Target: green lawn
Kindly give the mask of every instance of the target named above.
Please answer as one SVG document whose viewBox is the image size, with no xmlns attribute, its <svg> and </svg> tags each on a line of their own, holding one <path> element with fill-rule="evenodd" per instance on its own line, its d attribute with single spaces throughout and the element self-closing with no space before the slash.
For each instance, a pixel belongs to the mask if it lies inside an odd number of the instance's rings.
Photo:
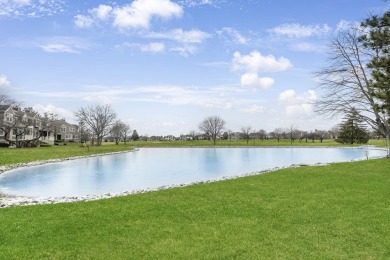
<svg viewBox="0 0 390 260">
<path fill-rule="evenodd" d="M 126 145 L 122 144 L 119 145 L 109 144 L 98 146 L 83 147 L 78 144 L 72 143 L 68 143 L 70 144 L 57 146 L 47 147 L 15 149 L 5 148 L 0 148 L 0 166 L 8 164 L 25 163 L 39 160 L 56 159 L 66 158 L 78 156 L 86 156 L 96 154 L 125 151 L 129 151 L 134 148 L 129 144 Z"/>
<path fill-rule="evenodd" d="M 0 209 L 0 259 L 178 259 L 287 259 L 390 259 L 390 160 L 381 159 L 349 163 L 332 164 L 328 166 L 292 168 L 261 175 L 231 180 L 89 202 L 7 208 Z M 0 148 L 0 165 L 32 161 L 129 150 L 136 146 L 170 147 L 183 146 L 212 146 L 212 141 L 178 141 L 174 142 L 133 142 L 127 145 L 104 144 L 100 147 L 85 148 L 76 144 L 28 149 L 14 149 Z M 263 146 L 290 145 L 289 141 L 267 141 L 251 140 L 249 145 Z M 217 141 L 218 146 L 245 146 L 246 141 Z M 327 140 L 322 143 L 316 141 L 313 145 L 341 146 L 333 141 Z M 376 140 L 369 143 L 378 146 L 385 146 L 384 140 Z M 307 143 L 294 142 L 297 147 Z"/>
<path fill-rule="evenodd" d="M 0 209 L 0 259 L 225 259 L 390 259 L 390 159 L 334 164 L 327 166 L 292 168 L 265 174 L 231 180 L 89 202 L 19 207 Z"/>
</svg>

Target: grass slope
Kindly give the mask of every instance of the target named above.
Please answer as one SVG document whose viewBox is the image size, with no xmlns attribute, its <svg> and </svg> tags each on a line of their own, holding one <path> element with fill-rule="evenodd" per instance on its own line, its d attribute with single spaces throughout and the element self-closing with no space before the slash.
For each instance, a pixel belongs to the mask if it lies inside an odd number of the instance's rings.
<svg viewBox="0 0 390 260">
<path fill-rule="evenodd" d="M 54 159 L 59 159 L 72 157 L 79 156 L 86 156 L 96 154 L 100 154 L 113 152 L 128 151 L 132 150 L 134 146 L 128 145 L 116 145 L 112 144 L 100 146 L 83 147 L 78 144 L 71 144 L 66 145 L 46 147 L 19 149 L 0 148 L 0 166 L 8 164 L 24 163 L 41 160 Z"/>
<path fill-rule="evenodd" d="M 148 193 L 91 202 L 21 207 L 0 209 L 0 259 L 131 259 L 206 259 L 228 259 L 232 258 L 247 259 L 390 259 L 390 160 L 377 160 L 335 164 L 328 166 L 293 168 L 257 176 Z"/>
</svg>

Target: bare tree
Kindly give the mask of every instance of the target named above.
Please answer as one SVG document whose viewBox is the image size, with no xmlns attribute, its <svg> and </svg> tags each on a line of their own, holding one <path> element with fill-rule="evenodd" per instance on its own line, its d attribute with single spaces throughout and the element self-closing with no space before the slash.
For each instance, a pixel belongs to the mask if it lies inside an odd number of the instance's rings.
<svg viewBox="0 0 390 260">
<path fill-rule="evenodd" d="M 7 95 L 3 94 L 0 94 L 0 105 L 5 105 L 18 107 L 23 103 L 18 101 L 17 100 L 12 98 Z"/>
<path fill-rule="evenodd" d="M 346 115 L 349 111 L 354 110 L 358 113 L 359 117 L 374 129 L 382 133 L 386 137 L 388 145 L 388 152 L 390 155 L 390 121 L 386 112 L 380 109 L 382 102 L 375 97 L 375 89 L 373 88 L 372 71 L 367 65 L 377 53 L 371 49 L 365 47 L 359 39 L 365 33 L 357 28 L 351 28 L 351 29 L 339 32 L 337 36 L 331 41 L 330 48 L 328 66 L 316 73 L 319 79 L 323 94 L 316 102 L 316 111 L 321 114 L 333 117 L 334 116 Z"/>
<path fill-rule="evenodd" d="M 276 128 L 273 132 L 274 138 L 276 138 L 278 142 L 279 142 L 283 134 L 283 132 L 284 132 L 282 128 Z"/>
<path fill-rule="evenodd" d="M 296 133 L 299 132 L 296 127 L 292 124 L 289 128 L 285 130 L 286 134 L 287 134 L 290 141 L 291 146 L 295 140 L 296 138 L 297 140 Z"/>
<path fill-rule="evenodd" d="M 252 127 L 248 126 L 244 127 L 242 127 L 241 130 L 241 135 L 244 140 L 246 140 L 247 146 L 248 144 L 250 139 L 250 135 L 252 132 Z"/>
<path fill-rule="evenodd" d="M 191 136 L 192 140 L 195 140 L 196 136 L 196 131 L 195 130 L 191 130 L 189 133 L 189 136 Z"/>
<path fill-rule="evenodd" d="M 231 142 L 232 139 L 233 131 L 229 129 L 228 131 L 227 129 L 228 136 L 228 138 Z"/>
<path fill-rule="evenodd" d="M 117 145 L 118 145 L 120 141 L 123 141 L 126 145 L 126 142 L 130 132 L 130 126 L 124 123 L 120 120 L 117 120 L 113 125 L 110 130 L 110 134 L 111 136 L 114 140 Z"/>
<path fill-rule="evenodd" d="M 116 118 L 116 114 L 109 105 L 94 105 L 96 106 L 81 107 L 78 112 L 75 113 L 75 115 L 78 119 L 79 122 L 83 122 L 87 126 L 88 126 L 96 137 L 97 141 L 97 146 L 102 144 L 103 137 L 109 133 L 110 127 L 113 123 Z"/>
<path fill-rule="evenodd" d="M 220 134 L 224 127 L 225 123 L 225 121 L 219 117 L 217 116 L 210 116 L 203 120 L 199 125 L 199 129 L 202 131 L 212 139 L 214 143 L 214 147 L 216 144 L 216 140 L 217 138 Z"/>
</svg>

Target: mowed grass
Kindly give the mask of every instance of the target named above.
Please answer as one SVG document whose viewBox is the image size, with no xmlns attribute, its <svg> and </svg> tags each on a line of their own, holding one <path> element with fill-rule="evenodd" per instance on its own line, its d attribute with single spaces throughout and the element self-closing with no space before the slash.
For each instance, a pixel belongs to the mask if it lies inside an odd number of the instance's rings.
<svg viewBox="0 0 390 260">
<path fill-rule="evenodd" d="M 16 149 L 4 148 L 0 148 L 0 166 L 8 164 L 24 163 L 41 160 L 54 159 L 60 159 L 73 157 L 78 156 L 86 156 L 96 154 L 101 154 L 115 152 L 128 151 L 132 150 L 134 146 L 121 144 L 117 145 L 111 143 L 100 146 L 96 146 L 84 147 L 79 144 L 75 143 L 70 143 L 66 145 L 48 147 L 30 148 Z"/>
<path fill-rule="evenodd" d="M 390 259 L 390 159 L 375 160 L 334 164 L 327 166 L 292 168 L 250 177 L 134 195 L 91 202 L 30 206 L 0 209 L 0 259 L 276 259 Z"/>
</svg>

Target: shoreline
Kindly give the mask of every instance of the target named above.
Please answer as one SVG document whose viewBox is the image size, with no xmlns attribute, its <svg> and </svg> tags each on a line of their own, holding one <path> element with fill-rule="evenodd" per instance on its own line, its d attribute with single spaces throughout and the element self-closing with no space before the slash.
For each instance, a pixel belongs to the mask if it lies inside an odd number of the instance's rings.
<svg viewBox="0 0 390 260">
<path fill-rule="evenodd" d="M 0 208 L 5 208 L 19 206 L 25 206 L 43 204 L 53 204 L 62 203 L 81 202 L 92 201 L 111 198 L 144 193 L 180 187 L 183 187 L 220 181 L 258 175 L 288 168 L 292 168 L 310 166 L 323 166 L 331 164 L 329 163 L 321 163 L 307 164 L 301 163 L 299 164 L 293 164 L 289 166 L 281 167 L 276 167 L 264 170 L 247 173 L 231 176 L 224 176 L 220 178 L 208 180 L 179 184 L 161 186 L 156 188 L 150 188 L 135 190 L 124 191 L 113 193 L 109 193 L 97 195 L 90 195 L 63 197 L 30 197 L 18 196 L 6 194 L 0 191 Z M 130 151 L 112 152 L 111 153 L 97 154 L 85 156 L 79 156 L 60 159 L 51 159 L 47 160 L 1 166 L 0 167 L 0 174 L 9 171 L 20 168 L 38 166 L 46 164 L 55 163 L 86 158 L 117 154 L 133 152 L 140 150 L 136 148 Z M 336 148 L 334 147 L 308 147 L 286 146 L 274 147 L 276 146 L 268 147 L 248 146 L 242 147 L 243 146 L 233 147 L 220 147 L 143 147 L 141 148 Z M 363 149 L 367 147 L 340 147 L 343 149 Z M 387 150 L 381 148 L 373 147 L 369 147 L 370 149 L 377 150 Z M 367 160 L 364 158 L 362 159 L 352 160 L 347 162 L 354 162 L 363 160 Z M 386 157 L 375 157 L 370 159 L 375 159 L 384 158 Z"/>
</svg>

